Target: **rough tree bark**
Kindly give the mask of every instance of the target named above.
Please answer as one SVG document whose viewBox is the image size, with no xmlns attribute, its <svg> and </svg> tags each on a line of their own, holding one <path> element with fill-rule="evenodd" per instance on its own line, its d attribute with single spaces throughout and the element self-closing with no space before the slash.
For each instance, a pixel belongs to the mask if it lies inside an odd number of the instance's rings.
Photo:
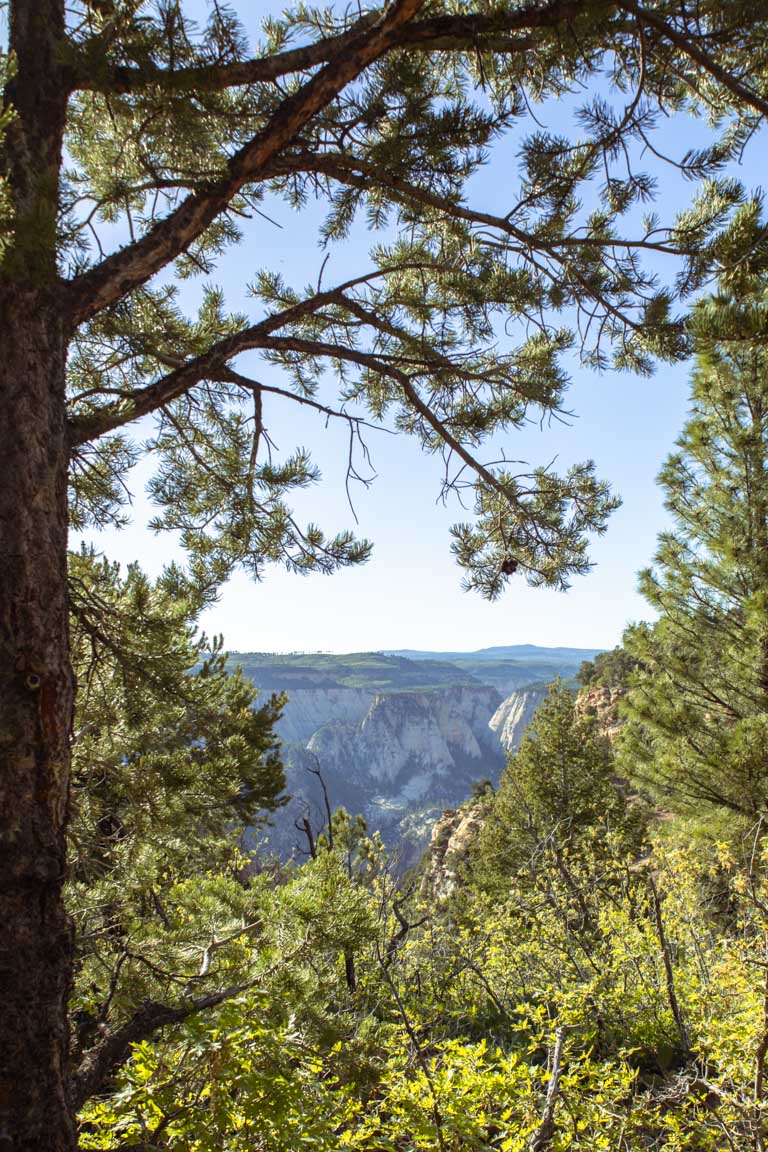
<svg viewBox="0 0 768 1152">
<path fill-rule="evenodd" d="M 68 655 L 66 587 L 66 451 L 64 427 L 62 336 L 54 311 L 33 287 L 20 292 L 17 285 L 12 293 L 0 288 L 0 458 L 4 475 L 0 488 L 0 924 L 0 985 L 3 1003 L 0 1015 L 0 1150 L 64 1150 L 72 1145 L 65 1088 L 67 1038 L 66 1004 L 70 972 L 70 931 L 62 900 L 69 759 L 69 733 L 73 688 Z"/>
<path fill-rule="evenodd" d="M 67 523 L 67 452 L 65 414 L 66 325 L 56 267 L 56 210 L 66 96 L 63 68 L 64 0 L 18 0 L 11 6 L 10 43 L 19 67 L 4 96 L 16 112 L 3 144 L 1 162 L 13 195 L 15 234 L 0 283 L 0 924 L 0 988 L 0 1149 L 21 1152 L 64 1152 L 75 1145 L 65 1082 L 68 1040 L 66 1008 L 71 966 L 71 931 L 62 900 L 73 683 L 69 658 L 66 567 Z"/>
</svg>

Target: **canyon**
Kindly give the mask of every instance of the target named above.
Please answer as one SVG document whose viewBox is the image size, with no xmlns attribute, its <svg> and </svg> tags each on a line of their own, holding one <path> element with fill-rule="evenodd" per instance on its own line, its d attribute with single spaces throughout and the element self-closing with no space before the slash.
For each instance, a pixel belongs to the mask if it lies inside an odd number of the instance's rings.
<svg viewBox="0 0 768 1152">
<path fill-rule="evenodd" d="M 378 832 L 404 868 L 420 857 L 442 812 L 463 802 L 484 780 L 496 784 L 509 752 L 514 751 L 549 682 L 557 676 L 572 678 L 583 660 L 592 659 L 597 650 L 535 648 L 528 645 L 466 653 L 387 652 L 345 655 L 233 653 L 232 659 L 254 682 L 262 695 L 284 692 L 288 698 L 278 727 L 286 773 L 287 804 L 271 817 L 269 828 L 253 831 L 254 840 L 282 858 L 308 851 L 305 820 L 317 833 L 326 819 L 326 792 L 329 806 L 364 816 L 370 830 Z"/>
</svg>

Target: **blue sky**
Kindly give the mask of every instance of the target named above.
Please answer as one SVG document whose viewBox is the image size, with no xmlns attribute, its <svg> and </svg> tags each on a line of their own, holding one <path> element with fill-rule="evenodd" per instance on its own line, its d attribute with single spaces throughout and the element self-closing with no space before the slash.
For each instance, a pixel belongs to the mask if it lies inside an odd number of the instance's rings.
<svg viewBox="0 0 768 1152">
<path fill-rule="evenodd" d="M 575 415 L 569 425 L 533 426 L 508 436 L 503 446 L 509 456 L 543 464 L 556 456 L 558 470 L 584 458 L 595 458 L 600 476 L 607 478 L 623 500 L 604 537 L 593 542 L 591 554 L 596 566 L 588 576 L 575 578 L 568 593 L 530 588 L 514 579 L 502 599 L 491 605 L 460 589 L 461 573 L 450 556 L 449 525 L 465 516 L 459 507 L 438 504 L 442 461 L 423 456 L 415 442 L 371 431 L 368 441 L 377 478 L 370 488 L 353 490 L 359 533 L 375 541 L 374 557 L 364 566 L 330 576 L 299 577 L 271 568 L 259 585 L 238 574 L 201 621 L 208 633 L 222 633 L 229 649 L 271 651 L 316 650 L 341 652 L 403 647 L 470 650 L 491 645 L 525 643 L 595 647 L 617 644 L 626 623 L 650 614 L 635 590 L 637 571 L 649 562 L 665 516 L 655 478 L 683 423 L 686 408 L 688 366 L 661 366 L 651 379 L 583 370 L 573 361 L 573 385 L 566 402 Z M 230 306 L 244 307 L 242 288 L 258 266 L 276 267 L 296 288 L 316 279 L 324 257 L 316 241 L 317 208 L 296 214 L 283 204 L 268 208 L 278 226 L 258 218 L 248 226 L 245 243 L 225 257 L 212 280 L 224 287 Z M 298 444 L 309 446 L 324 475 L 321 483 L 295 501 L 299 519 L 318 521 L 328 532 L 355 525 L 345 496 L 346 434 L 341 426 L 326 428 L 324 418 L 274 398 L 264 411 L 270 436 L 285 453 Z M 172 537 L 151 535 L 143 526 L 151 509 L 142 491 L 149 472 L 144 464 L 133 475 L 134 522 L 127 530 L 91 536 L 93 543 L 110 558 L 126 562 L 137 559 L 152 574 L 180 553 Z M 507 144 L 473 184 L 473 200 L 479 207 L 503 211 L 515 143 Z M 333 251 L 323 277 L 326 285 L 364 267 L 370 235 L 357 228 L 349 243 Z M 707 134 L 704 126 L 677 119 L 663 129 L 667 145 L 679 153 Z M 692 189 L 668 170 L 660 186 L 664 215 L 686 205 Z M 551 127 L 561 131 L 567 108 L 546 106 L 536 114 Z M 749 186 L 758 183 L 756 141 L 742 175 Z M 255 9 L 249 6 L 249 31 L 255 32 Z M 199 281 L 187 289 L 191 300 L 201 288 Z"/>
</svg>

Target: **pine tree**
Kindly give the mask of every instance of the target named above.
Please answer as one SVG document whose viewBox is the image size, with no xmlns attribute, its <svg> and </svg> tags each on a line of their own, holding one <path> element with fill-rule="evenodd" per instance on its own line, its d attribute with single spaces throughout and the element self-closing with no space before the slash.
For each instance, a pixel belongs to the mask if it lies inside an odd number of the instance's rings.
<svg viewBox="0 0 768 1152">
<path fill-rule="evenodd" d="M 80 684 L 73 747 L 69 869 L 67 904 L 75 929 L 76 982 L 74 1002 L 73 1100 L 79 1104 L 99 1090 L 130 1053 L 131 1045 L 150 1038 L 170 1018 L 181 1020 L 205 1003 L 213 1007 L 235 981 L 230 953 L 243 943 L 252 899 L 239 874 L 249 863 L 240 846 L 241 836 L 278 807 L 284 780 L 273 729 L 283 701 L 276 697 L 256 708 L 254 687 L 237 672 L 229 673 L 223 655 L 193 628 L 202 604 L 197 588 L 172 567 L 153 585 L 134 564 L 123 578 L 116 567 L 86 551 L 71 556 L 73 664 Z"/>
<path fill-rule="evenodd" d="M 697 347 L 690 414 L 683 431 L 659 478 L 674 526 L 660 536 L 654 566 L 641 574 L 640 590 L 659 615 L 658 623 L 633 627 L 626 636 L 627 648 L 641 663 L 630 698 L 633 720 L 624 739 L 624 757 L 630 771 L 654 784 L 665 803 L 699 812 L 711 805 L 755 821 L 768 805 L 768 345 L 768 289 L 753 278 L 742 277 L 696 309 L 694 324 Z"/>
<path fill-rule="evenodd" d="M 473 871 L 479 886 L 502 897 L 513 882 L 535 882 L 537 877 L 563 869 L 565 856 L 577 854 L 589 839 L 594 849 L 601 837 L 608 853 L 620 843 L 626 848 L 639 830 L 639 809 L 635 818 L 616 785 L 613 753 L 607 739 L 596 731 L 593 719 L 577 709 L 574 691 L 557 681 L 536 711 L 517 752 L 509 760 L 481 835 Z"/>
<path fill-rule="evenodd" d="M 215 860 L 215 845 L 225 844 L 279 806 L 285 782 L 274 727 L 284 700 L 277 696 L 256 708 L 256 691 L 238 670 L 230 671 L 219 646 L 194 630 L 201 603 L 196 590 L 172 565 L 154 584 L 133 564 L 123 578 L 117 567 L 85 550 L 70 557 L 73 662 L 79 686 L 74 728 L 70 870 L 73 881 L 88 885 L 93 878 L 108 874 L 116 892 L 127 896 L 133 882 L 123 870 L 142 857 L 162 859 L 162 868 L 202 872 Z"/>
<path fill-rule="evenodd" d="M 492 596 L 518 571 L 533 581 L 559 585 L 587 567 L 586 534 L 603 529 L 613 500 L 588 463 L 559 476 L 549 469 L 485 464 L 480 449 L 487 437 L 560 410 L 566 382 L 560 357 L 573 341 L 564 325 L 582 319 L 591 361 L 647 370 L 653 356 L 679 356 L 686 344 L 669 296 L 642 259 L 665 251 L 681 262 L 681 289 L 697 289 L 714 264 L 764 259 L 758 203 L 719 170 L 745 147 L 767 109 L 765 16 L 745 2 L 680 4 L 565 0 L 488 8 L 401 0 L 377 9 L 298 9 L 266 22 L 264 43 L 252 55 L 231 8 L 213 2 L 206 25 L 195 28 L 181 1 L 9 0 L 0 155 L 0 711 L 2 803 L 0 898 L 4 1008 L 0 1021 L 0 1139 L 17 1152 L 72 1148 L 65 1005 L 71 976 L 71 930 L 62 904 L 74 687 L 67 630 L 67 481 L 72 480 L 71 524 L 121 520 L 125 471 L 143 450 L 154 455 L 158 526 L 180 529 L 196 577 L 212 587 L 239 564 L 258 574 L 269 561 L 328 571 L 366 559 L 368 543 L 295 522 L 290 494 L 318 476 L 306 451 L 271 457 L 266 414 L 270 403 L 306 404 L 347 423 L 354 442 L 363 418 L 383 419 L 446 458 L 446 487 L 461 487 L 474 475 L 475 524 L 457 526 L 455 548 L 471 583 Z M 359 213 L 376 229 L 392 226 L 352 278 L 296 289 L 254 258 L 253 315 L 235 314 L 210 284 L 196 316 L 182 312 L 175 279 L 212 272 L 219 252 L 239 238 L 239 221 L 264 210 L 265 197 L 297 207 L 317 195 L 328 207 L 323 241 L 343 236 Z M 706 110 L 718 130 L 711 147 L 685 159 L 690 176 L 707 181 L 691 209 L 677 221 L 649 219 L 635 232 L 633 210 L 653 193 L 653 178 L 630 167 L 663 111 Z M 467 203 L 468 183 L 500 135 L 525 129 L 531 99 L 555 98 L 594 80 L 602 91 L 579 111 L 579 142 L 537 129 L 523 140 L 521 177 L 493 212 Z M 329 365 L 341 390 L 336 402 L 316 392 L 316 381 Z M 152 415 L 155 432 L 139 448 L 127 429 Z M 505 351 L 497 338 L 508 321 L 518 334 Z M 258 353 L 262 370 L 249 372 L 237 357 Z"/>
</svg>

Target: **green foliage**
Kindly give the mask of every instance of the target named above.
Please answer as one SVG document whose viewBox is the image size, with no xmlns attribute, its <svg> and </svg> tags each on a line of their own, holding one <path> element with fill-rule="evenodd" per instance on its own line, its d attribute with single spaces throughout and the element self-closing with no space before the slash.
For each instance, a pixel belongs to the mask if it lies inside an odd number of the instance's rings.
<svg viewBox="0 0 768 1152">
<path fill-rule="evenodd" d="M 618 646 L 612 650 L 599 654 L 591 661 L 583 661 L 577 675 L 578 682 L 584 687 L 599 685 L 611 688 L 627 689 L 631 674 L 638 666 L 638 660 L 628 653 L 624 647 Z"/>
<path fill-rule="evenodd" d="M 306 1148 L 333 1150 L 336 1127 L 344 1113 L 344 1096 L 333 1073 L 334 1057 L 309 1048 L 305 1038 L 286 1012 L 281 1018 L 270 998 L 261 993 L 250 993 L 187 1025 L 177 1043 L 159 1048 L 148 1043 L 137 1044 L 116 1098 L 94 1104 L 86 1114 L 86 1133 L 80 1138 L 83 1149 L 120 1148 L 115 1141 L 171 1148 L 180 1152 L 248 1152 L 257 1147 L 283 1152 Z"/>
<path fill-rule="evenodd" d="M 638 807 L 628 804 L 615 784 L 613 754 L 606 738 L 597 733 L 592 719 L 576 709 L 576 695 L 565 685 L 557 681 L 536 711 L 517 752 L 510 758 L 482 833 L 472 865 L 475 881 L 490 891 L 502 892 L 520 874 L 534 878 L 543 868 L 546 873 L 553 859 L 560 868 L 566 856 L 579 856 L 589 842 L 596 852 L 598 840 L 605 840 L 605 852 L 626 850 L 630 838 L 641 835 L 642 818 Z"/>
<path fill-rule="evenodd" d="M 195 635 L 194 622 L 200 607 L 197 589 L 171 568 L 154 585 L 133 565 L 123 578 L 116 567 L 85 551 L 71 557 L 73 660 L 80 685 L 73 752 L 68 901 L 78 938 L 78 979 L 75 999 L 79 1044 L 87 1047 L 101 1027 L 113 1026 L 147 998 L 192 986 L 206 962 L 206 948 L 214 942 L 220 972 L 237 961 L 239 933 L 258 919 L 249 896 L 235 878 L 245 863 L 238 842 L 244 828 L 261 822 L 279 803 L 284 781 L 273 728 L 283 702 L 278 698 L 254 708 L 255 691 L 237 672 L 230 674 L 218 649 L 203 658 L 207 638 Z"/>
<path fill-rule="evenodd" d="M 650 24 L 621 7 L 538 10 L 513 4 L 457 9 L 439 0 L 393 33 L 387 49 L 359 75 L 334 87 L 333 76 L 349 63 L 352 39 L 372 32 L 375 12 L 301 6 L 264 18 L 262 42 L 252 49 L 234 10 L 215 2 L 198 18 L 179 0 L 148 7 L 128 0 L 76 5 L 63 39 L 72 76 L 55 240 L 60 268 L 75 279 L 84 302 L 106 273 L 106 293 L 74 335 L 68 361 L 75 523 L 119 523 L 126 513 L 125 480 L 138 453 L 151 456 L 155 526 L 178 530 L 199 578 L 220 584 L 238 564 L 258 578 L 271 562 L 301 573 L 363 563 L 370 543 L 295 520 L 292 497 L 320 479 L 307 447 L 278 452 L 268 433 L 272 408 L 296 403 L 345 426 L 350 436 L 349 480 L 360 479 L 367 421 L 382 422 L 445 460 L 443 495 L 456 494 L 475 516 L 453 527 L 453 550 L 471 587 L 494 599 L 512 577 L 561 588 L 589 568 L 588 539 L 603 532 L 617 501 L 588 460 L 563 473 L 525 462 L 485 464 L 483 446 L 534 420 L 544 422 L 566 410 L 567 362 L 574 349 L 591 366 L 649 373 L 657 359 L 676 360 L 689 350 L 680 304 L 718 271 L 735 280 L 766 265 L 760 198 L 723 172 L 753 137 L 767 69 L 755 12 L 711 0 L 694 18 L 665 1 Z M 276 269 L 258 263 L 258 221 L 266 227 L 313 202 L 322 208 L 317 238 L 330 259 L 340 242 L 372 233 L 369 253 L 348 280 L 337 281 L 321 256 L 305 284 L 288 284 Z M 670 113 L 708 118 L 708 140 L 675 162 L 696 185 L 692 204 L 676 218 L 650 211 L 665 160 L 657 129 Z M 228 307 L 221 289 L 206 281 L 195 310 L 179 292 L 179 283 L 201 274 L 210 278 L 227 248 L 256 239 L 248 315 Z M 290 105 L 300 108 L 319 65 L 329 61 L 328 96 L 272 151 Z M 471 182 L 497 149 L 506 174 L 500 202 L 474 208 Z M 559 134 L 543 128 L 530 102 L 560 101 L 571 121 Z M 690 72 L 700 45 L 719 60 L 693 83 Z M 155 426 L 140 447 L 126 429 L 149 415 Z M 41 244 L 41 228 L 19 219 L 15 239 L 20 247 L 24 228 Z M 144 255 L 160 238 L 162 253 L 144 269 Z M 253 161 L 253 140 L 264 141 L 266 160 Z M 658 278 L 668 255 L 671 282 Z M 663 21 L 683 27 L 668 36 Z"/>
<path fill-rule="evenodd" d="M 283 780 L 273 728 L 283 702 L 279 697 L 254 710 L 254 688 L 236 671 L 230 674 L 218 646 L 206 656 L 207 638 L 195 635 L 194 619 L 199 609 L 196 591 L 172 568 L 153 585 L 134 565 L 122 579 L 117 568 L 85 551 L 71 557 L 74 665 L 79 684 L 73 776 L 77 821 L 75 834 L 85 861 L 94 856 L 94 836 L 101 821 L 121 825 L 122 831 L 112 839 L 116 849 L 132 837 L 158 842 L 167 833 L 169 850 L 178 828 L 182 837 L 193 841 L 179 848 L 193 865 L 194 842 L 224 835 L 233 820 L 245 825 L 278 804 Z M 123 814 L 133 823 L 125 828 Z"/>
<path fill-rule="evenodd" d="M 640 661 L 629 702 L 633 720 L 624 736 L 625 762 L 635 775 L 650 782 L 666 804 L 682 807 L 720 806 L 753 821 L 764 810 L 768 797 L 767 750 L 768 746 L 768 462 L 768 354 L 761 335 L 767 317 L 765 288 L 753 279 L 738 298 L 728 293 L 701 303 L 694 316 L 698 355 L 692 381 L 692 408 L 675 453 L 664 465 L 660 478 L 674 527 L 660 536 L 654 567 L 641 574 L 641 591 L 660 617 L 655 625 L 630 628 L 624 641 L 629 653 Z"/>
<path fill-rule="evenodd" d="M 653 883 L 627 859 L 607 863 L 586 853 L 574 862 L 569 880 L 549 871 L 549 896 L 513 886 L 497 904 L 479 896 L 465 906 L 463 924 L 434 913 L 423 930 L 411 932 L 388 969 L 376 957 L 374 922 L 382 891 L 354 884 L 326 850 L 271 891 L 265 936 L 247 942 L 258 987 L 154 1040 L 137 1044 L 114 1093 L 93 1101 L 83 1113 L 82 1147 L 106 1150 L 141 1141 L 169 1151 L 313 1148 L 401 1152 L 468 1149 L 524 1152 L 539 1126 L 551 1078 L 555 1027 L 565 1032 L 550 1143 L 553 1150 L 663 1147 L 678 1152 L 721 1151 L 725 1132 L 735 1147 L 747 1147 L 765 1122 L 764 1045 L 765 860 L 761 850 L 740 861 L 722 844 L 703 857 L 689 850 L 655 848 Z M 354 992 L 344 987 L 338 957 L 355 936 L 361 981 Z M 574 887 L 589 911 L 590 931 L 574 925 L 571 907 Z M 336 912 L 335 935 L 310 927 Z"/>
</svg>

